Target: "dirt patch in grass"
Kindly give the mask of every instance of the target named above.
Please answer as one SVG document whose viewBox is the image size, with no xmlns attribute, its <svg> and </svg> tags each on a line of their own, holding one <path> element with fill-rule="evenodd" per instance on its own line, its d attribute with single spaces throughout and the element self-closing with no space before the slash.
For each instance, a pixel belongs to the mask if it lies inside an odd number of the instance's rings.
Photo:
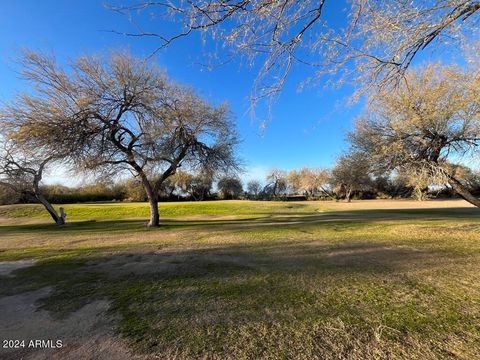
<svg viewBox="0 0 480 360">
<path fill-rule="evenodd" d="M 34 265 L 36 261 L 32 260 L 20 260 L 18 261 L 0 261 L 0 276 L 12 276 L 12 273 L 16 270 Z"/>
<path fill-rule="evenodd" d="M 38 290 L 24 293 L 17 295 L 0 298 L 0 311 L 2 315 L 0 331 L 0 340 L 17 340 L 24 341 L 23 345 L 16 349 L 0 349 L 0 358 L 5 359 L 103 359 L 136 359 L 141 357 L 132 355 L 125 343 L 114 335 L 114 330 L 116 319 L 105 315 L 110 305 L 107 301 L 95 301 L 90 303 L 63 319 L 53 318 L 49 312 L 39 309 L 37 305 L 41 299 L 49 296 L 53 290 L 47 287 Z M 44 340 L 44 345 L 32 345 L 32 341 Z M 45 341 L 51 342 L 45 349 Z M 57 341 L 61 341 L 61 347 Z"/>
</svg>

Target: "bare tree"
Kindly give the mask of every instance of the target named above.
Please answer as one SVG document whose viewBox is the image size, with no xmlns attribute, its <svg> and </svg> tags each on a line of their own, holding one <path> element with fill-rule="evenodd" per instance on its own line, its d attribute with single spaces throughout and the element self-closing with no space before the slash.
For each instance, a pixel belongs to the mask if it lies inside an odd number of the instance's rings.
<svg viewBox="0 0 480 360">
<path fill-rule="evenodd" d="M 46 167 L 51 164 L 57 159 L 53 156 L 45 156 L 39 153 L 36 154 L 21 147 L 21 145 L 7 139 L 2 138 L 3 146 L 0 150 L 0 185 L 8 188 L 20 195 L 34 201 L 41 203 L 57 225 L 65 225 L 66 214 L 61 207 L 58 213 L 43 194 L 41 190 L 41 183 Z"/>
<path fill-rule="evenodd" d="M 201 173 L 195 174 L 184 171 L 178 171 L 172 178 L 176 187 L 178 187 L 182 192 L 186 194 L 191 198 L 196 201 L 201 201 L 206 199 L 210 194 L 212 188 L 213 182 L 213 177 L 211 174 Z"/>
<path fill-rule="evenodd" d="M 153 37 L 159 41 L 159 50 L 194 33 L 200 33 L 207 39 L 222 42 L 220 48 L 229 50 L 223 61 L 227 62 L 235 56 L 245 56 L 250 63 L 259 60 L 262 64 L 252 95 L 253 101 L 276 94 L 282 88 L 291 69 L 296 65 L 313 65 L 317 77 L 339 72 L 357 84 L 386 83 L 403 75 L 417 55 L 427 48 L 458 51 L 459 46 L 471 44 L 478 35 L 480 0 L 412 0 L 352 0 L 345 3 L 346 10 L 340 25 L 333 27 L 324 14 L 341 11 L 338 0 L 209 0 L 187 1 L 176 0 L 164 2 L 143 2 L 127 6 L 109 5 L 112 10 L 128 15 L 134 22 L 140 12 L 148 12 L 152 19 L 169 23 L 161 33 L 147 29 L 149 24 L 135 24 L 140 30 L 134 33 L 121 33 L 136 37 Z"/>
<path fill-rule="evenodd" d="M 271 188 L 272 194 L 274 197 L 278 196 L 283 193 L 284 195 L 287 190 L 288 183 L 287 178 L 287 173 L 282 170 L 274 168 L 269 171 L 266 178 L 267 182 L 267 186 Z"/>
<path fill-rule="evenodd" d="M 368 158 L 362 153 L 358 152 L 350 152 L 344 155 L 343 155 L 338 158 L 335 166 L 332 171 L 332 182 L 337 188 L 337 193 L 343 193 L 347 202 L 350 202 L 354 192 L 358 191 L 367 190 L 371 185 L 370 170 L 369 172 L 370 167 Z"/>
<path fill-rule="evenodd" d="M 237 199 L 243 192 L 243 188 L 242 183 L 239 179 L 235 177 L 231 177 L 227 176 L 222 178 L 218 181 L 217 186 L 222 195 L 223 199 Z"/>
<path fill-rule="evenodd" d="M 247 183 L 247 190 L 250 196 L 254 199 L 258 199 L 259 193 L 261 192 L 262 188 L 262 187 L 259 181 L 255 180 L 252 180 Z"/>
<path fill-rule="evenodd" d="M 14 191 L 11 187 L 0 184 L 0 205 L 5 205 L 14 204 L 21 201 L 22 200 L 22 196 L 18 192 Z"/>
<path fill-rule="evenodd" d="M 329 170 L 320 168 L 318 169 L 303 168 L 299 171 L 300 183 L 300 189 L 304 192 L 307 197 L 311 196 L 320 195 L 324 196 L 333 197 L 333 194 L 330 188 L 331 178 L 331 174 Z"/>
<path fill-rule="evenodd" d="M 453 67 L 442 67 L 438 65 L 430 65 L 425 68 L 408 73 L 406 80 L 395 92 L 385 88 L 371 95 L 369 107 L 365 116 L 357 120 L 355 128 L 350 135 L 354 148 L 366 154 L 378 171 L 388 171 L 394 169 L 431 184 L 447 184 L 463 198 L 476 206 L 480 206 L 480 200 L 473 196 L 463 181 L 464 165 L 468 163 L 473 164 L 478 160 L 478 147 L 480 143 L 480 71 L 463 72 Z"/>
<path fill-rule="evenodd" d="M 288 192 L 291 194 L 295 194 L 294 195 L 299 193 L 301 188 L 301 179 L 302 181 L 301 175 L 301 171 L 299 171 L 295 169 L 288 171 L 288 172 L 286 176 Z"/>
<path fill-rule="evenodd" d="M 123 53 L 114 53 L 107 62 L 95 56 L 81 57 L 72 62 L 68 72 L 61 67 L 50 57 L 27 51 L 23 61 L 25 78 L 30 81 L 37 91 L 36 95 L 23 94 L 5 110 L 9 131 L 16 134 L 18 140 L 47 148 L 52 153 L 68 154 L 78 166 L 91 170 L 107 169 L 117 174 L 128 170 L 140 179 L 150 202 L 150 217 L 149 226 L 159 226 L 158 194 L 162 184 L 182 166 L 192 169 L 205 168 L 225 170 L 235 169 L 238 163 L 233 151 L 238 142 L 235 129 L 227 104 L 215 107 L 208 104 L 187 87 L 177 85 L 171 81 L 156 66 Z"/>
</svg>

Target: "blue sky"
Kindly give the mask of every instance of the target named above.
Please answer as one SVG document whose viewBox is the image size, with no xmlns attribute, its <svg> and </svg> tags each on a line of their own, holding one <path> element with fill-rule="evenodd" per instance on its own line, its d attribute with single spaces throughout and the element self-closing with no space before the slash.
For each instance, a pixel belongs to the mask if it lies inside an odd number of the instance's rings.
<svg viewBox="0 0 480 360">
<path fill-rule="evenodd" d="M 320 86 L 307 88 L 298 92 L 298 82 L 310 75 L 312 69 L 300 68 L 293 73 L 280 97 L 273 106 L 271 119 L 265 130 L 261 131 L 261 123 L 253 119 L 248 111 L 248 99 L 257 70 L 235 62 L 209 71 L 195 63 L 200 62 L 201 42 L 195 37 L 180 41 L 158 55 L 155 60 L 175 80 L 193 86 L 202 95 L 214 103 L 228 101 L 234 113 L 240 135 L 243 140 L 239 150 L 249 172 L 242 178 L 262 178 L 268 169 L 274 167 L 289 169 L 305 166 L 318 167 L 331 166 L 344 147 L 345 132 L 360 109 L 360 105 L 351 107 L 347 104 L 349 89 L 327 90 Z M 158 44 L 154 39 L 130 38 L 112 33 L 107 30 L 133 30 L 127 18 L 104 8 L 104 1 L 90 0 L 79 1 L 69 0 L 60 1 L 48 0 L 17 0 L 3 3 L 0 18 L 0 102 L 8 101 L 19 91 L 28 89 L 19 77 L 18 69 L 14 62 L 22 47 L 54 53 L 60 62 L 81 54 L 103 54 L 112 49 L 126 49 L 138 56 L 150 55 Z M 59 173 L 49 178 L 47 182 L 60 181 Z M 331 8 L 330 13 L 342 14 L 336 9 Z M 330 22 L 339 21 L 331 17 Z"/>
</svg>

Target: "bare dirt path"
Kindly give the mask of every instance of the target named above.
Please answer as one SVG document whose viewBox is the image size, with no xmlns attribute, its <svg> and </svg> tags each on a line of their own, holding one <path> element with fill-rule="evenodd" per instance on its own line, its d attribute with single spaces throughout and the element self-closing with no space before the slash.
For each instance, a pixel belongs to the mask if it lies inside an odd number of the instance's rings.
<svg viewBox="0 0 480 360">
<path fill-rule="evenodd" d="M 116 323 L 116 319 L 106 315 L 109 305 L 108 301 L 96 301 L 86 305 L 66 318 L 60 319 L 52 317 L 50 313 L 38 308 L 38 301 L 50 295 L 52 289 L 47 287 L 38 290 L 0 298 L 0 316 L 1 320 L 0 333 L 0 358 L 5 360 L 14 359 L 103 359 L 141 359 L 131 353 L 126 343 L 115 335 L 114 330 Z M 14 271 L 34 264 L 33 260 L 20 260 L 22 261 L 0 262 L 0 276 L 14 276 Z"/>
</svg>

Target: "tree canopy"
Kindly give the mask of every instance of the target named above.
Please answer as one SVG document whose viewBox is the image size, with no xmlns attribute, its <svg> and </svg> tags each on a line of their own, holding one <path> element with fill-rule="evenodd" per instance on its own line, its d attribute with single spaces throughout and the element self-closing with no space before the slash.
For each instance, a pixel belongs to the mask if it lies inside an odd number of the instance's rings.
<svg viewBox="0 0 480 360">
<path fill-rule="evenodd" d="M 430 65 L 425 68 L 409 72 L 406 76 L 406 81 L 399 86 L 396 91 L 386 88 L 371 94 L 367 113 L 356 121 L 355 129 L 349 134 L 354 148 L 368 156 L 377 171 L 389 171 L 395 169 L 420 179 L 425 183 L 441 185 L 448 184 L 460 195 L 473 204 L 480 207 L 480 201 L 471 195 L 462 181 L 464 169 L 464 165 L 478 158 L 478 147 L 480 143 L 480 72 L 464 72 L 454 67 L 443 67 L 439 65 Z"/>
<path fill-rule="evenodd" d="M 198 96 L 192 89 L 174 83 L 159 69 L 146 61 L 134 58 L 125 53 L 115 53 L 106 61 L 101 58 L 90 56 L 81 57 L 72 63 L 68 71 L 59 66 L 53 58 L 34 52 L 26 52 L 23 61 L 25 77 L 36 90 L 35 94 L 21 94 L 17 100 L 4 109 L 3 120 L 11 137 L 32 147 L 46 149 L 49 153 L 61 155 L 72 159 L 76 166 L 88 170 L 108 170 L 118 175 L 124 171 L 130 171 L 140 178 L 151 204 L 150 226 L 159 226 L 158 193 L 165 180 L 174 174 L 179 167 L 228 171 L 237 168 L 238 162 L 233 150 L 238 142 L 235 128 L 227 105 L 212 106 Z"/>
</svg>

